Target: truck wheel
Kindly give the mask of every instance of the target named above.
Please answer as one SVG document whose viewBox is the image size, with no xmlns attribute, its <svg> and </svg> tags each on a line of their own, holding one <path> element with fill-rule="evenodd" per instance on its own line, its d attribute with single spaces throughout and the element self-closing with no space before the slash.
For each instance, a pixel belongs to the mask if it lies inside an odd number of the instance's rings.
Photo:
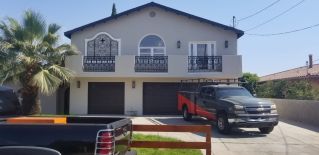
<svg viewBox="0 0 319 155">
<path fill-rule="evenodd" d="M 192 118 L 192 113 L 191 115 L 188 111 L 188 108 L 185 106 L 183 109 L 183 119 L 186 121 L 190 121 Z"/>
<path fill-rule="evenodd" d="M 264 134 L 268 134 L 273 131 L 274 127 L 261 127 L 263 128 L 259 128 L 260 132 Z"/>
<path fill-rule="evenodd" d="M 217 118 L 217 128 L 219 132 L 220 133 L 225 134 L 229 134 L 231 130 L 231 126 L 229 125 L 228 118 L 226 115 L 227 114 L 219 114 Z"/>
</svg>

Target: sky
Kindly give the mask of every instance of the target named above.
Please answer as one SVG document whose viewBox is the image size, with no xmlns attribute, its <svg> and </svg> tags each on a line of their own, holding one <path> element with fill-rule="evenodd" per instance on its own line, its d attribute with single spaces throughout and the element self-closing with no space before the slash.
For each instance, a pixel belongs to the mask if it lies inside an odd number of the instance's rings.
<svg viewBox="0 0 319 155">
<path fill-rule="evenodd" d="M 305 27 L 312 25 L 319 24 L 319 0 L 281 0 L 271 7 L 251 18 L 238 22 L 236 28 L 240 29 L 245 31 L 278 15 L 298 3 L 303 1 L 300 5 L 272 21 L 260 27 L 250 31 L 245 32 L 246 34 L 238 39 L 238 54 L 242 55 L 243 59 L 243 72 L 247 72 L 256 73 L 261 76 L 301 66 L 305 66 L 309 54 L 313 54 L 314 63 L 319 63 L 319 26 L 308 30 L 282 35 L 265 37 L 248 35 L 248 33 L 252 34 L 264 34 L 284 32 Z M 62 26 L 60 33 L 63 42 L 71 42 L 68 38 L 64 37 L 63 32 L 103 18 L 108 17 L 111 13 L 112 4 L 116 3 L 117 13 L 151 2 L 150 0 L 53 0 L 1 0 L 0 9 L 0 21 L 9 16 L 20 20 L 24 11 L 30 9 L 40 12 L 44 17 L 48 23 L 56 23 Z M 264 8 L 277 0 L 196 0 L 152 0 L 155 2 L 198 16 L 227 25 L 231 25 L 233 16 L 240 19 L 250 15 Z"/>
</svg>

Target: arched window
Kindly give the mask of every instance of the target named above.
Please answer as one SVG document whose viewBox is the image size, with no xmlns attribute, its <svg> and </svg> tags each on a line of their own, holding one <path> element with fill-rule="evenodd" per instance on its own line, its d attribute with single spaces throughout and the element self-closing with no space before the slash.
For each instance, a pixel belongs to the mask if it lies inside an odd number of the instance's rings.
<svg viewBox="0 0 319 155">
<path fill-rule="evenodd" d="M 87 39 L 86 46 L 87 47 L 86 52 L 87 56 L 114 56 L 119 55 L 119 39 L 115 39 L 113 38 L 108 34 L 104 33 L 100 33 L 90 39 Z"/>
<path fill-rule="evenodd" d="M 139 55 L 142 56 L 165 56 L 165 46 L 164 42 L 159 36 L 155 35 L 148 35 L 142 39 L 139 45 Z"/>
</svg>

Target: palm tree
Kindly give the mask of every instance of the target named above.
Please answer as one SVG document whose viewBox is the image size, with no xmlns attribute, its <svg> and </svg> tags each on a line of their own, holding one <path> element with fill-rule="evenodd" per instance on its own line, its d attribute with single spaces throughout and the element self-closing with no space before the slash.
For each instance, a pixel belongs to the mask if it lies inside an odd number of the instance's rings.
<svg viewBox="0 0 319 155">
<path fill-rule="evenodd" d="M 0 23 L 0 84 L 13 82 L 21 86 L 20 93 L 22 97 L 22 110 L 24 114 L 34 114 L 40 112 L 40 101 L 38 95 L 39 93 L 50 94 L 56 91 L 60 85 L 69 82 L 73 75 L 72 71 L 64 67 L 64 63 L 66 56 L 75 55 L 76 51 L 74 47 L 68 44 L 58 45 L 59 40 L 59 36 L 57 33 L 60 28 L 60 26 L 56 24 L 50 24 L 47 26 L 43 17 L 39 13 L 29 10 L 24 12 L 23 18 L 20 23 L 16 19 L 8 17 Z"/>
</svg>

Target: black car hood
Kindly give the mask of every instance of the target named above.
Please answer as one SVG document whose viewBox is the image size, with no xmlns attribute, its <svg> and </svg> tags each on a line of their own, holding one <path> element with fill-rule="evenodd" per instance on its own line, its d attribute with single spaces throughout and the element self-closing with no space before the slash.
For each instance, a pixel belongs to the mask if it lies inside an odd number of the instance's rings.
<svg viewBox="0 0 319 155">
<path fill-rule="evenodd" d="M 270 101 L 265 100 L 253 97 L 245 96 L 232 96 L 230 97 L 226 97 L 219 100 L 223 101 L 230 102 L 234 104 L 237 104 L 245 106 L 262 105 L 270 105 L 274 104 Z"/>
</svg>

